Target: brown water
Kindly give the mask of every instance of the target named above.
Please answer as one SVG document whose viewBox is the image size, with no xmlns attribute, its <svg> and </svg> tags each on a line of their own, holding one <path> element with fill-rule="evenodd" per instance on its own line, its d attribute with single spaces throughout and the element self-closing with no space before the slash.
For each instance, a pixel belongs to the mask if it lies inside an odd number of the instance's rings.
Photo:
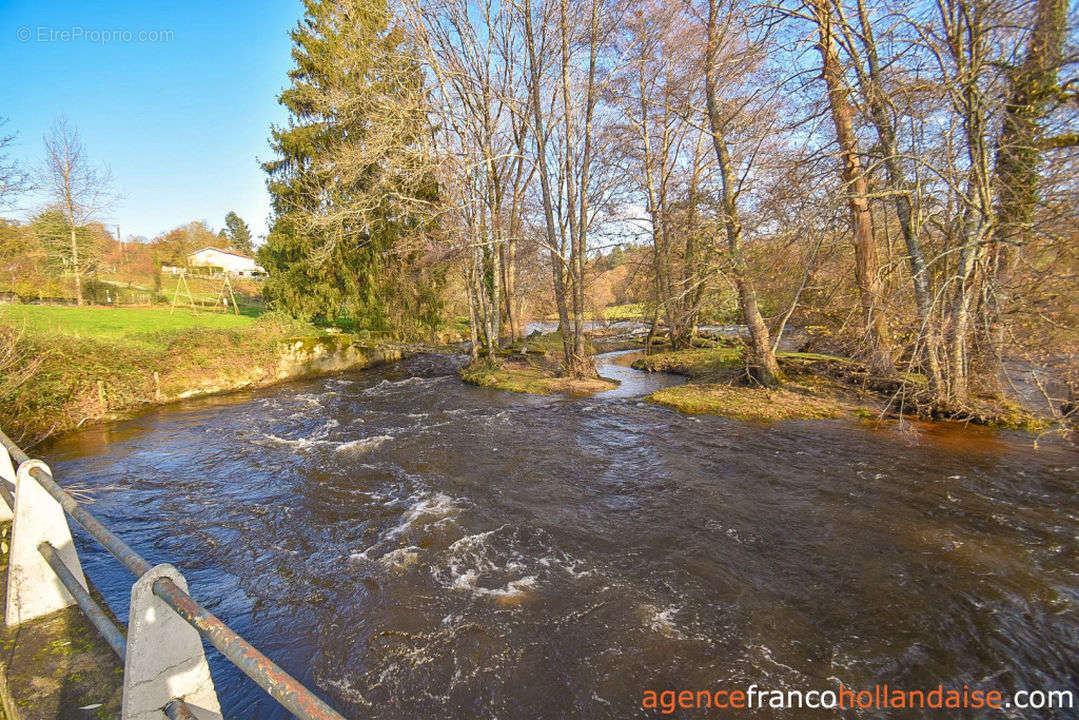
<svg viewBox="0 0 1079 720">
<path fill-rule="evenodd" d="M 645 689 L 836 688 L 887 684 L 909 688 L 1076 689 L 1079 661 L 1077 550 L 1079 455 L 1063 442 L 1031 450 L 1029 438 L 941 426 L 873 429 L 848 422 L 795 422 L 763 427 L 718 418 L 686 416 L 630 398 L 677 379 L 617 370 L 628 384 L 612 396 L 581 400 L 508 394 L 464 385 L 454 375 L 455 358 L 421 356 L 384 368 L 180 404 L 60 439 L 44 450 L 60 481 L 97 487 L 93 512 L 153 562 L 171 561 L 185 573 L 195 596 L 292 673 L 314 686 L 350 718 L 620 718 L 636 716 Z M 214 652 L 211 667 L 228 718 L 282 718 L 285 713 Z M 81 534 L 76 537 L 87 572 L 124 619 L 131 577 Z M 764 717 L 835 717 L 838 713 L 794 711 L 745 715 Z M 722 715 L 713 711 L 680 711 L 679 717 Z M 1035 717 L 1011 711 L 983 717 Z"/>
</svg>

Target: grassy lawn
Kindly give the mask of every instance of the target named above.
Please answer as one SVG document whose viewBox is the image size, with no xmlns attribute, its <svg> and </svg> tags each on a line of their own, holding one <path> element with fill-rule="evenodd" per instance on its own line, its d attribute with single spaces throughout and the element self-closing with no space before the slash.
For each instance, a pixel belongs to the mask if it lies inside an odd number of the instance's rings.
<svg viewBox="0 0 1079 720">
<path fill-rule="evenodd" d="M 88 306 L 80 307 L 39 305 L 0 305 L 0 322 L 35 332 L 47 332 L 103 339 L 124 339 L 140 340 L 139 336 L 151 336 L 161 332 L 195 329 L 225 329 L 249 327 L 256 321 L 253 317 L 228 313 L 201 311 L 196 314 L 189 309 L 178 308 L 172 313 L 168 307 L 140 308 Z"/>
</svg>

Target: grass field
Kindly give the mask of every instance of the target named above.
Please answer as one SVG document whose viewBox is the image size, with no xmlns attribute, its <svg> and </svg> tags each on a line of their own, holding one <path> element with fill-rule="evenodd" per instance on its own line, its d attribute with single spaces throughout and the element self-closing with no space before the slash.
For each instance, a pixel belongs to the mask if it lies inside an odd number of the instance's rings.
<svg viewBox="0 0 1079 720">
<path fill-rule="evenodd" d="M 201 311 L 195 314 L 189 309 L 178 308 L 172 313 L 168 307 L 138 308 L 89 306 L 81 307 L 41 305 L 0 305 L 0 322 L 32 332 L 48 332 L 103 339 L 123 338 L 132 340 L 147 339 L 162 332 L 195 329 L 225 329 L 249 327 L 256 321 L 253 317 L 228 313 Z"/>
</svg>

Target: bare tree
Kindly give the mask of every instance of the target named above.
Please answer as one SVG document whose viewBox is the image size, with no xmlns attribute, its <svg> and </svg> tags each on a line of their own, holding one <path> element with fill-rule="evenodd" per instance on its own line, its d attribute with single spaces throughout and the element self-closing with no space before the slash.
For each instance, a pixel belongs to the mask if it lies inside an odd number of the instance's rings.
<svg viewBox="0 0 1079 720">
<path fill-rule="evenodd" d="M 829 104 L 839 146 L 840 162 L 840 175 L 845 192 L 850 215 L 851 235 L 855 251 L 855 275 L 859 293 L 871 366 L 877 373 L 886 374 L 894 369 L 891 348 L 890 334 L 880 299 L 881 291 L 872 213 L 869 208 L 867 180 L 860 161 L 858 143 L 854 127 L 854 110 L 849 101 L 849 91 L 837 51 L 830 0 L 812 0 L 809 5 L 819 33 L 818 47 L 821 57 Z"/>
<path fill-rule="evenodd" d="M 600 90 L 597 79 L 601 34 L 601 14 L 604 7 L 600 0 L 592 0 L 587 4 L 571 4 L 566 0 L 554 0 L 542 3 L 537 14 L 546 29 L 553 28 L 555 49 L 547 56 L 535 30 L 534 8 L 530 0 L 524 0 L 522 9 L 530 85 L 530 107 L 542 201 L 546 243 L 551 254 L 553 282 L 563 344 L 563 366 L 568 375 L 593 376 L 596 372 L 585 351 L 584 302 L 589 233 L 596 212 L 593 164 L 597 157 L 595 119 Z M 548 106 L 541 99 L 544 90 L 552 94 L 552 103 Z"/>
<path fill-rule="evenodd" d="M 611 105 L 619 111 L 626 125 L 621 134 L 628 176 L 639 179 L 635 184 L 644 204 L 652 245 L 652 278 L 657 309 L 649 339 L 654 335 L 660 317 L 664 318 L 672 348 L 679 349 L 692 343 L 703 301 L 716 275 L 714 244 L 706 242 L 707 228 L 702 226 L 703 187 L 709 167 L 702 94 L 702 54 L 696 51 L 701 41 L 701 28 L 693 23 L 685 8 L 652 0 L 639 0 L 631 5 L 630 19 L 625 28 L 622 55 L 633 58 L 624 66 L 620 81 L 609 92 Z"/>
<path fill-rule="evenodd" d="M 956 162 L 950 163 L 946 179 L 957 201 L 955 262 L 947 282 L 951 294 L 946 311 L 948 340 L 946 377 L 948 401 L 956 407 L 966 406 L 970 396 L 970 347 L 971 309 L 979 287 L 975 271 L 985 256 L 986 242 L 997 224 L 994 212 L 990 128 L 995 101 L 993 97 L 994 31 L 1000 8 L 993 0 L 943 0 L 938 4 L 939 24 L 923 28 L 927 45 L 939 66 L 944 87 L 960 129 L 958 139 L 961 144 Z"/>
<path fill-rule="evenodd" d="M 721 206 L 732 275 L 738 292 L 741 308 L 751 339 L 750 369 L 758 382 L 766 386 L 776 385 L 782 376 L 770 341 L 770 334 L 759 309 L 756 291 L 743 250 L 743 228 L 740 218 L 738 202 L 740 183 L 730 152 L 728 133 L 731 118 L 724 115 L 724 104 L 721 96 L 720 51 L 733 18 L 733 8 L 721 19 L 719 0 L 708 0 L 705 47 L 705 86 L 708 122 L 721 179 Z M 725 57 L 726 65 L 731 66 L 738 62 L 732 57 Z M 729 109 L 728 115 L 738 116 L 740 107 Z M 741 61 L 745 62 L 748 58 L 742 56 Z"/>
<path fill-rule="evenodd" d="M 440 0 L 423 4 L 410 0 L 403 5 L 423 62 L 435 79 L 433 113 L 446 157 L 444 187 L 453 189 L 444 195 L 447 214 L 464 220 L 450 223 L 459 247 L 466 248 L 477 271 L 466 274 L 470 281 L 480 283 L 470 291 L 489 354 L 493 354 L 503 333 L 515 340 L 522 335 L 516 292 L 516 254 L 522 231 L 523 195 L 534 166 L 525 155 L 528 133 L 525 111 L 527 81 L 520 58 L 520 38 L 511 9 L 489 2 L 473 3 L 462 0 Z"/>
<path fill-rule="evenodd" d="M 1019 251 L 1029 243 L 1039 196 L 1039 171 L 1046 148 L 1079 144 L 1075 135 L 1061 138 L 1043 138 L 1043 123 L 1054 107 L 1064 102 L 1064 94 L 1058 83 L 1058 75 L 1064 60 L 1064 45 L 1068 29 L 1066 0 L 1035 0 L 1033 17 L 1023 60 L 1010 74 L 1008 99 L 1005 104 L 996 153 L 995 180 L 997 226 L 987 268 L 985 298 L 982 308 L 992 364 L 997 375 L 1003 373 L 1004 349 L 1004 325 L 1002 317 L 1006 286 Z"/>
<path fill-rule="evenodd" d="M 835 2 L 836 20 L 857 79 L 857 85 L 868 116 L 876 131 L 882 163 L 886 171 L 888 187 L 906 248 L 914 297 L 919 323 L 916 344 L 924 361 L 930 393 L 936 398 L 940 395 L 943 383 L 939 355 L 939 326 L 933 313 L 933 295 L 930 272 L 923 247 L 924 214 L 917 187 L 904 169 L 898 139 L 896 116 L 899 112 L 897 98 L 888 93 L 889 79 L 881 59 L 874 24 L 865 0 L 856 0 L 857 26 L 848 22 L 841 3 Z"/>
<path fill-rule="evenodd" d="M 18 195 L 28 189 L 29 179 L 18 163 L 8 157 L 7 151 L 14 141 L 16 136 L 12 135 L 0 135 L 0 208 L 6 208 L 11 206 Z M 0 127 L 7 124 L 7 119 L 0 117 Z"/>
<path fill-rule="evenodd" d="M 40 171 L 40 184 L 48 192 L 55 207 L 61 214 L 70 241 L 68 262 L 73 278 L 77 305 L 83 305 L 82 280 L 87 266 L 80 260 L 79 229 L 98 218 L 99 214 L 113 202 L 110 170 L 92 166 L 77 131 L 64 117 L 60 117 L 44 138 L 46 153 L 44 164 Z"/>
</svg>

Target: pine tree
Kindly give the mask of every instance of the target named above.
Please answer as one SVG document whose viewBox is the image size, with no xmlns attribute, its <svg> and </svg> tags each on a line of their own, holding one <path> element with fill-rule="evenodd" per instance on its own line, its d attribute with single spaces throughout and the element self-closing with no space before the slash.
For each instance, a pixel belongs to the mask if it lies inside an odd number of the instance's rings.
<svg viewBox="0 0 1079 720">
<path fill-rule="evenodd" d="M 267 241 L 257 256 L 270 275 L 263 291 L 273 305 L 300 317 L 332 319 L 345 317 L 369 327 L 386 328 L 424 314 L 415 307 L 404 313 L 400 306 L 412 298 L 429 297 L 428 289 L 417 293 L 401 287 L 411 275 L 408 265 L 414 258 L 410 241 L 423 233 L 427 210 L 435 198 L 428 152 L 425 99 L 421 72 L 407 54 L 401 31 L 393 26 L 385 0 L 304 0 L 305 16 L 292 32 L 294 68 L 289 74 L 290 84 L 278 99 L 290 112 L 288 125 L 272 129 L 271 144 L 279 158 L 264 164 L 275 217 Z"/>
<path fill-rule="evenodd" d="M 225 217 L 225 222 L 226 228 L 222 231 L 224 235 L 228 240 L 232 248 L 248 253 L 252 253 L 253 249 L 250 230 L 246 222 L 235 213 L 230 211 Z"/>
</svg>

